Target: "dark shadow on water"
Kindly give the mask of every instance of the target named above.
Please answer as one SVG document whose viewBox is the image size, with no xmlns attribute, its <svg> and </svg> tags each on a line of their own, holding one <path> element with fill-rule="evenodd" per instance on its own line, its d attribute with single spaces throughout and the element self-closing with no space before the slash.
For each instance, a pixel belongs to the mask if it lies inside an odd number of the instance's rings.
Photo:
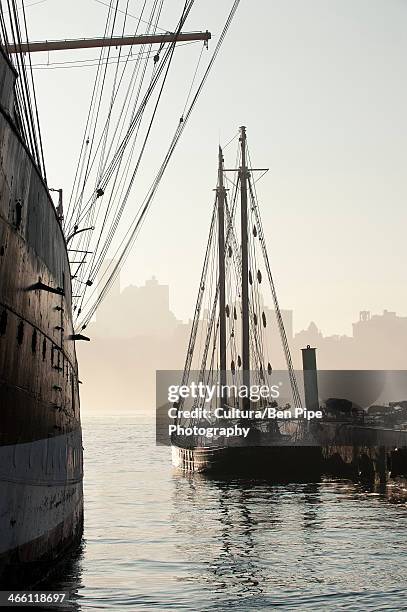
<svg viewBox="0 0 407 612">
<path fill-rule="evenodd" d="M 58 593 L 66 593 L 66 601 L 62 604 L 54 605 L 50 604 L 43 607 L 34 606 L 36 610 L 48 610 L 70 612 L 80 612 L 81 608 L 79 591 L 83 588 L 82 577 L 82 563 L 85 551 L 86 543 L 83 537 L 81 543 L 67 554 L 64 558 L 60 560 L 43 581 L 35 587 L 35 591 L 50 591 Z"/>
</svg>

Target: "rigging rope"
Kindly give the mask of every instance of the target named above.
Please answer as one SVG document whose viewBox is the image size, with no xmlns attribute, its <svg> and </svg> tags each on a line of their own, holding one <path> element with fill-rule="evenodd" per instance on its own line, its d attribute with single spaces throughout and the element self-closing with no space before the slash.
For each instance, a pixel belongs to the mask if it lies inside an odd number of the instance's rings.
<svg viewBox="0 0 407 612">
<path fill-rule="evenodd" d="M 107 279 L 96 298 L 92 303 L 93 292 L 83 304 L 83 308 L 86 308 L 86 313 L 78 322 L 79 327 L 84 328 L 89 322 L 97 308 L 117 276 L 132 247 L 155 195 L 165 171 L 196 104 L 216 59 L 239 4 L 241 0 L 234 0 L 233 4 L 214 51 L 192 99 L 187 111 L 178 124 L 171 142 L 160 168 L 150 188 L 138 213 L 115 253 L 113 257 L 118 257 L 117 261 L 113 267 Z"/>
<path fill-rule="evenodd" d="M 134 169 L 119 209 L 115 217 L 112 222 L 112 225 L 95 266 L 95 255 L 92 259 L 92 266 L 88 274 L 88 280 L 85 287 L 92 284 L 101 265 L 112 240 L 115 231 L 127 202 L 143 156 L 153 123 L 168 75 L 176 43 L 176 36 L 174 41 L 169 48 L 167 56 L 168 61 L 156 102 L 153 111 L 139 154 L 136 165 Z M 189 11 L 193 4 L 194 0 L 185 3 L 185 10 L 180 20 L 177 30 L 177 36 L 180 31 Z M 85 295 L 84 291 L 79 310 L 81 310 Z M 153 79 L 155 75 L 153 71 Z"/>
<path fill-rule="evenodd" d="M 254 190 L 250 178 L 248 181 L 250 195 L 258 229 L 258 234 L 263 253 L 264 260 L 271 290 L 280 334 L 283 347 L 293 394 L 294 403 L 295 407 L 301 407 L 302 405 L 291 357 L 290 349 L 288 343 L 283 320 L 271 271 L 271 268 L 267 251 L 260 212 Z"/>
<path fill-rule="evenodd" d="M 45 181 L 46 177 L 43 149 L 36 94 L 32 70 L 31 56 L 29 51 L 21 55 L 21 47 L 23 39 L 18 11 L 23 10 L 23 25 L 25 36 L 24 42 L 28 42 L 28 33 L 24 5 L 18 8 L 15 0 L 7 0 L 8 11 L 0 6 L 1 37 L 5 50 L 16 69 L 20 78 L 17 79 L 15 89 L 15 117 L 16 123 L 29 150 L 33 159 Z M 19 49 L 20 53 L 12 54 L 8 53 L 10 43 Z M 6 13 L 8 16 L 7 23 L 5 17 Z"/>
</svg>

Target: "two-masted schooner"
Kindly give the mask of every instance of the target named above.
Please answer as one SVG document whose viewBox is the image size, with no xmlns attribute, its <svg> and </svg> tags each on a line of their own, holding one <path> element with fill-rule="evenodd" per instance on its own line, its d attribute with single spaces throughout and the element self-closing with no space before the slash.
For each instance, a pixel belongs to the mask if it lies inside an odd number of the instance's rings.
<svg viewBox="0 0 407 612">
<path fill-rule="evenodd" d="M 247 475 L 278 479 L 308 480 L 319 477 L 322 460 L 320 447 L 313 437 L 305 419 L 295 415 L 304 412 L 271 270 L 253 176 L 257 169 L 251 167 L 245 127 L 241 127 L 239 133 L 239 168 L 226 170 L 222 150 L 219 146 L 217 188 L 209 235 L 182 380 L 180 387 L 187 388 L 189 384 L 204 391 L 186 399 L 187 394 L 175 401 L 176 417 L 170 430 L 173 464 L 187 472 L 209 472 L 214 474 Z M 274 305 L 274 311 L 286 363 L 286 377 L 291 403 L 280 411 L 278 386 L 273 381 L 266 310 L 261 288 L 267 281 Z M 273 394 L 257 396 L 260 388 L 272 390 Z M 192 368 L 195 358 L 197 370 Z M 240 242 L 237 234 L 240 224 Z M 227 186 L 231 186 L 229 198 Z"/>
</svg>

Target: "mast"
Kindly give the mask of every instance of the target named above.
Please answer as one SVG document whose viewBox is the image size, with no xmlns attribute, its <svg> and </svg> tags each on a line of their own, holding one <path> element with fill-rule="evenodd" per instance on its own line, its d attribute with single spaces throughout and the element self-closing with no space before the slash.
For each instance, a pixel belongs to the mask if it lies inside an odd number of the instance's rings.
<svg viewBox="0 0 407 612">
<path fill-rule="evenodd" d="M 225 301 L 225 243 L 224 220 L 224 210 L 226 194 L 223 181 L 223 156 L 221 147 L 219 145 L 218 170 L 217 202 L 218 218 L 218 251 L 219 273 L 219 308 L 220 330 L 220 342 L 219 346 L 220 358 L 220 376 L 221 398 L 221 407 L 225 408 L 225 401 L 222 389 L 226 384 L 226 325 L 225 310 L 226 306 Z"/>
<path fill-rule="evenodd" d="M 241 294 L 242 304 L 242 354 L 243 384 L 250 393 L 250 363 L 249 340 L 249 305 L 248 268 L 248 216 L 247 205 L 248 201 L 247 192 L 247 188 L 248 172 L 246 158 L 246 129 L 243 125 L 240 129 L 241 134 L 240 138 L 241 146 L 241 165 L 239 169 L 239 175 L 241 191 L 241 238 L 242 260 Z M 245 398 L 243 402 L 244 409 L 250 406 L 250 398 Z"/>
<path fill-rule="evenodd" d="M 202 40 L 207 42 L 212 36 L 207 30 L 206 32 L 171 33 L 148 35 L 138 35 L 118 37 L 102 38 L 90 38 L 32 42 L 22 42 L 18 44 L 7 44 L 6 47 L 9 54 L 22 54 L 28 52 L 53 51 L 60 50 L 118 46 L 135 45 L 152 44 L 157 43 L 161 44 L 169 42 L 196 41 Z"/>
</svg>

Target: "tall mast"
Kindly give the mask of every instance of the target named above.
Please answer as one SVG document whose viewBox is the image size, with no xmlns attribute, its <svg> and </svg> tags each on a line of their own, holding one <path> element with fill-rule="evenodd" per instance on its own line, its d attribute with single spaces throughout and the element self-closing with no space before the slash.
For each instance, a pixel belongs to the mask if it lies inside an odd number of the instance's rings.
<svg viewBox="0 0 407 612">
<path fill-rule="evenodd" d="M 249 305 L 248 268 L 248 212 L 247 207 L 248 203 L 247 190 L 248 172 L 246 158 L 246 129 L 243 125 L 240 129 L 241 155 L 241 165 L 239 169 L 239 174 L 241 193 L 241 234 L 242 264 L 241 292 L 242 306 L 242 356 L 243 378 L 243 384 L 250 394 L 250 363 L 249 340 Z M 248 398 L 242 403 L 245 408 L 250 405 L 250 399 Z"/>
<path fill-rule="evenodd" d="M 218 221 L 218 245 L 219 279 L 219 308 L 220 330 L 220 343 L 219 347 L 220 357 L 220 375 L 221 397 L 221 407 L 225 408 L 225 401 L 222 389 L 226 384 L 226 343 L 225 294 L 225 242 L 224 219 L 224 210 L 226 194 L 223 179 L 223 156 L 221 147 L 219 145 L 218 170 L 217 199 Z"/>
</svg>

